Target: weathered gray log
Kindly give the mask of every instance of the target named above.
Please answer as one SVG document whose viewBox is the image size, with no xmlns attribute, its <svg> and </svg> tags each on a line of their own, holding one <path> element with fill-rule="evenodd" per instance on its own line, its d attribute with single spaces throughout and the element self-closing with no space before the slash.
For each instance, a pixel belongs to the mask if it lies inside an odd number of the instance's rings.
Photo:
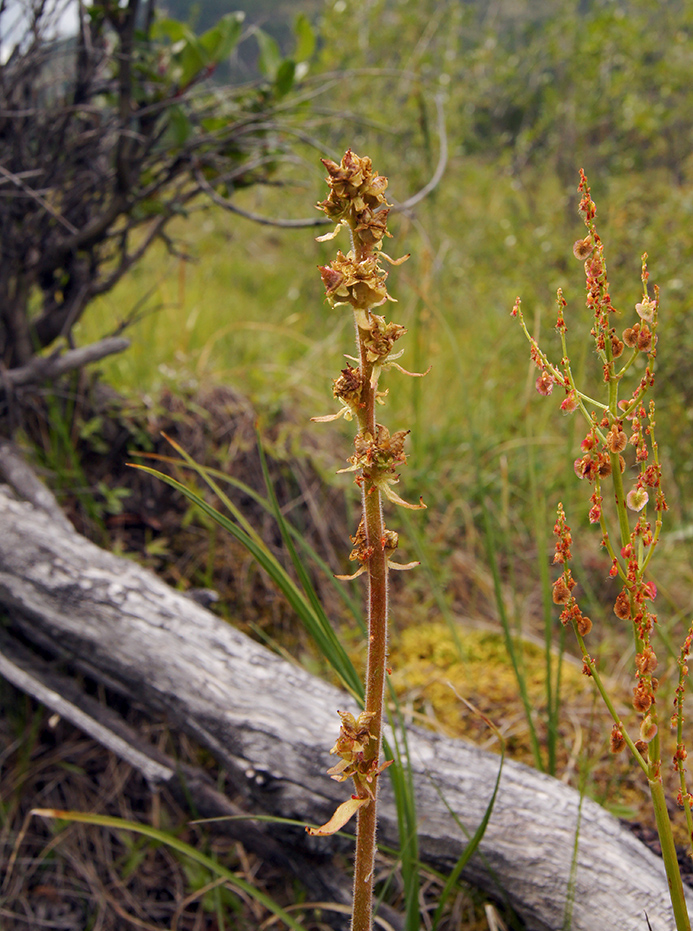
<svg viewBox="0 0 693 931">
<path fill-rule="evenodd" d="M 0 604 L 6 607 L 13 628 L 31 641 L 70 658 L 74 665 L 152 708 L 166 711 L 170 720 L 210 749 L 256 806 L 281 816 L 321 823 L 349 791 L 324 775 L 338 723 L 336 709 L 354 709 L 350 697 L 255 643 L 136 564 L 99 549 L 74 532 L 65 532 L 44 513 L 0 490 Z M 579 841 L 572 924 L 573 931 L 616 928 L 631 931 L 666 931 L 673 928 L 663 864 L 611 815 L 563 784 L 517 763 L 506 763 L 497 801 L 480 850 L 466 869 L 465 877 L 497 899 L 502 894 L 532 930 L 551 931 L 562 927 L 578 823 Z M 451 819 L 446 803 L 471 832 L 480 823 L 496 778 L 498 757 L 466 743 L 413 729 L 408 737 L 415 777 L 422 858 L 446 870 L 451 868 L 467 843 Z M 383 779 L 380 838 L 389 845 L 397 844 L 397 826 L 390 785 Z M 299 831 L 287 829 L 286 843 L 315 843 L 326 849 L 338 842 L 330 838 L 309 840 Z"/>
</svg>

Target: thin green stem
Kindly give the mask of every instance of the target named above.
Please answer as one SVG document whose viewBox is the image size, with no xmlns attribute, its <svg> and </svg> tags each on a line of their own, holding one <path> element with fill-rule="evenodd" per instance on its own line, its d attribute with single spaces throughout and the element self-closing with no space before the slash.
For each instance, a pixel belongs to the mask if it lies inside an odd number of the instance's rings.
<svg viewBox="0 0 693 931">
<path fill-rule="evenodd" d="M 630 541 L 630 529 L 625 500 L 625 494 L 621 469 L 620 456 L 615 453 L 610 453 L 615 501 L 618 516 L 621 546 L 622 548 L 628 545 Z"/>
<path fill-rule="evenodd" d="M 657 828 L 666 872 L 677 931 L 692 931 L 673 837 L 672 827 L 667 808 L 666 799 L 658 768 L 655 778 L 649 779 L 650 791 L 654 809 Z"/>
<path fill-rule="evenodd" d="M 575 634 L 583 654 L 583 660 L 588 668 L 598 690 L 614 722 L 622 732 L 625 742 L 639 766 L 649 778 L 650 773 L 648 765 L 636 747 L 635 743 L 625 729 L 622 721 L 608 693 L 594 661 L 588 653 L 583 637 L 578 633 L 576 625 L 573 624 Z"/>
</svg>

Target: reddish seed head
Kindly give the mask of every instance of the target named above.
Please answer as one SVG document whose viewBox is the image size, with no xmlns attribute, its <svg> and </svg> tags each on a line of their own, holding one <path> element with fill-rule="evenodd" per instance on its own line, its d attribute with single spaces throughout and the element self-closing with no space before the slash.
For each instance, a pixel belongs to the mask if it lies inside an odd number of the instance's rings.
<svg viewBox="0 0 693 931">
<path fill-rule="evenodd" d="M 612 474 L 612 470 L 611 459 L 607 453 L 600 453 L 598 460 L 598 473 L 601 478 L 606 478 Z"/>
</svg>

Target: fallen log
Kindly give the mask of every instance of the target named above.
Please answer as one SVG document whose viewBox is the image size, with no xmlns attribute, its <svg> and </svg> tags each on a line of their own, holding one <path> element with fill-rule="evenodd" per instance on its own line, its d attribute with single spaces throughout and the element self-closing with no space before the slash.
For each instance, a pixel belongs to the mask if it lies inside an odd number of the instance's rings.
<svg viewBox="0 0 693 931">
<path fill-rule="evenodd" d="M 62 657 L 74 667 L 154 711 L 165 711 L 171 724 L 187 732 L 214 754 L 255 809 L 316 824 L 325 821 L 349 790 L 324 775 L 338 726 L 337 710 L 356 710 L 350 696 L 263 648 L 135 563 L 100 549 L 0 486 L 0 603 L 9 619 L 7 632 Z M 668 931 L 673 926 L 662 862 L 605 810 L 561 783 L 520 764 L 506 762 L 495 807 L 478 854 L 471 859 L 463 876 L 495 898 L 505 898 L 530 929 L 544 931 L 562 928 L 568 898 L 572 898 L 572 931 L 616 927 L 625 931 Z M 478 826 L 492 793 L 500 759 L 470 744 L 412 728 L 407 734 L 415 782 L 422 859 L 444 870 L 451 870 L 467 842 L 449 814 L 452 810 L 471 833 Z M 387 845 L 397 846 L 397 821 L 390 784 L 383 778 L 380 838 Z M 276 827 L 273 837 L 299 851 L 314 848 L 329 851 L 338 839 L 309 839 L 300 829 Z M 571 872 L 576 836 L 578 840 L 577 869 L 571 894 Z M 165 778 L 153 766 L 149 779 Z"/>
</svg>

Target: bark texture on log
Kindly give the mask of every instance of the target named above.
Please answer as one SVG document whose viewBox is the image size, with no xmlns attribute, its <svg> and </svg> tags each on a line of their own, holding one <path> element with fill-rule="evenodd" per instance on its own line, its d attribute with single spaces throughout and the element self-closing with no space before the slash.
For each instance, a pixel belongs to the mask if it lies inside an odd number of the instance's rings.
<svg viewBox="0 0 693 931">
<path fill-rule="evenodd" d="M 258 810 L 321 824 L 350 790 L 325 776 L 339 723 L 336 710 L 356 710 L 352 698 L 268 651 L 132 562 L 105 552 L 0 487 L 0 599 L 13 629 L 29 641 L 68 658 L 74 666 L 157 711 L 165 710 L 171 722 L 210 749 Z M 666 931 L 673 927 L 663 864 L 611 815 L 563 784 L 518 763 L 506 763 L 496 805 L 480 849 L 466 869 L 464 876 L 496 898 L 505 898 L 532 931 L 554 931 L 563 927 L 576 832 L 579 838 L 571 929 L 579 931 L 609 928 L 636 931 Z M 496 779 L 499 757 L 463 742 L 412 728 L 408 738 L 415 778 L 422 858 L 443 869 L 451 869 L 466 844 L 446 805 L 472 833 L 482 818 Z M 383 778 L 380 839 L 391 846 L 397 844 L 397 822 L 389 781 Z M 299 829 L 285 828 L 285 842 L 327 850 L 341 842 L 333 838 L 309 838 Z"/>
</svg>

